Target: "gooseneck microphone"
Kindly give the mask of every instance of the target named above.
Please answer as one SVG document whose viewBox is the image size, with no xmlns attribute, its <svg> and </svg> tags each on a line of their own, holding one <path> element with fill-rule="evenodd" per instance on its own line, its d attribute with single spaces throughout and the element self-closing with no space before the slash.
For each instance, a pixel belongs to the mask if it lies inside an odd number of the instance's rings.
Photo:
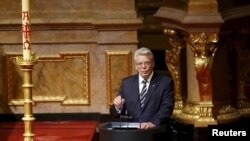
<svg viewBox="0 0 250 141">
<path fill-rule="evenodd" d="M 130 109 L 130 110 L 129 114 L 126 108 L 126 101 L 122 104 L 125 104 L 125 105 L 122 105 L 122 113 L 121 111 L 119 119 L 120 125 L 119 123 L 121 129 L 122 128 L 135 129 L 139 129 L 141 125 L 139 118 L 136 115 L 136 106 L 137 108 L 139 103 L 140 104 L 140 101 L 139 96 L 137 100 L 136 98 L 135 104 L 132 107 L 134 108 Z M 140 106 L 139 104 L 139 108 Z M 121 99 L 122 101 L 122 98 Z"/>
<path fill-rule="evenodd" d="M 122 103 L 121 110 L 119 118 L 120 118 L 120 121 L 122 121 L 122 119 L 126 120 L 130 120 L 131 118 L 132 117 L 127 115 L 127 111 L 126 106 L 124 109 L 125 99 L 122 98 L 122 95 L 121 97 L 121 101 Z M 123 112 L 124 112 L 124 113 L 123 114 Z"/>
</svg>

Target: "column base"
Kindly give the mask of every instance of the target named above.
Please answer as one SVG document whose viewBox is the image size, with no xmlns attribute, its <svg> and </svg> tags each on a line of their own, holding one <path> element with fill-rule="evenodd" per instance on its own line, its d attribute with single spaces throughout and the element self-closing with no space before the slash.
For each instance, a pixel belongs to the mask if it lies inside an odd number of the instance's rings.
<svg viewBox="0 0 250 141">
<path fill-rule="evenodd" d="M 231 105 L 229 104 L 227 104 L 223 106 L 218 110 L 217 119 L 217 121 L 220 123 L 226 123 L 234 121 L 239 119 L 240 117 L 241 116 L 239 111 Z"/>
<path fill-rule="evenodd" d="M 249 99 L 245 97 L 246 98 L 238 99 L 237 102 L 237 108 L 240 113 L 243 117 L 250 117 L 250 100 Z"/>
<path fill-rule="evenodd" d="M 173 117 L 175 117 L 181 113 L 183 109 L 183 101 L 181 100 L 176 100 L 175 102 L 173 114 Z"/>
<path fill-rule="evenodd" d="M 216 125 L 217 123 L 213 116 L 212 115 L 212 109 L 213 105 L 212 102 L 208 101 L 204 102 L 195 103 L 191 102 L 188 102 L 183 109 L 181 113 L 176 116 L 176 119 L 182 122 L 190 124 L 194 124 L 195 127 L 206 127 L 209 125 Z"/>
</svg>

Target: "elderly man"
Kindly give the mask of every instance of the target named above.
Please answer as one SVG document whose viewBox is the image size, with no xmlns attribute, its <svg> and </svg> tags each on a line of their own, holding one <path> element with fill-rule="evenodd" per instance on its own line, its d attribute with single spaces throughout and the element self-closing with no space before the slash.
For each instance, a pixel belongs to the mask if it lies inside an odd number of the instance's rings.
<svg viewBox="0 0 250 141">
<path fill-rule="evenodd" d="M 173 84 L 173 80 L 167 76 L 157 74 L 154 70 L 154 66 L 155 64 L 154 60 L 154 56 L 151 50 L 143 47 L 135 51 L 134 55 L 135 67 L 138 72 L 137 74 L 127 77 L 123 79 L 121 84 L 118 96 L 114 99 L 113 103 L 110 108 L 110 114 L 114 117 L 118 118 L 125 113 L 130 116 L 132 121 L 139 122 L 141 123 L 140 129 L 145 129 L 157 127 L 167 122 L 171 116 L 173 112 L 174 105 Z"/>
</svg>

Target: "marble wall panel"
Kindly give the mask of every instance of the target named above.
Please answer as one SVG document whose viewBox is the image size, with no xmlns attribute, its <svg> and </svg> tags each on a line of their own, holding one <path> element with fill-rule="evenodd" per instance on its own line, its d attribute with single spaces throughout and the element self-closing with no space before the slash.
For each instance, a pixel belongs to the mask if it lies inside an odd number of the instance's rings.
<svg viewBox="0 0 250 141">
<path fill-rule="evenodd" d="M 82 53 L 67 53 L 61 54 L 57 57 L 40 57 L 33 72 L 33 85 L 34 83 L 33 92 L 33 99 L 35 103 L 40 102 L 59 102 L 64 105 L 79 105 L 77 104 L 90 105 L 89 80 L 89 55 L 87 51 Z M 5 73 L 6 81 L 6 92 L 8 96 L 9 105 L 23 105 L 22 84 L 22 73 L 19 67 L 16 65 L 15 58 L 18 54 L 10 54 L 6 56 L 6 69 Z"/>
</svg>

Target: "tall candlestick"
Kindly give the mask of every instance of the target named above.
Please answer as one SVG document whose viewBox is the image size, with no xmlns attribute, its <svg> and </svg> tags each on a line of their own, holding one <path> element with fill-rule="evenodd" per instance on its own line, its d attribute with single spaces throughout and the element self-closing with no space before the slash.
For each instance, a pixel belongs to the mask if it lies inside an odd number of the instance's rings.
<svg viewBox="0 0 250 141">
<path fill-rule="evenodd" d="M 30 60 L 31 56 L 31 47 L 30 36 L 31 30 L 30 13 L 30 0 L 22 0 L 22 33 L 23 49 L 23 60 Z"/>
<path fill-rule="evenodd" d="M 30 0 L 21 0 L 22 2 L 22 32 L 23 52 L 23 58 L 17 57 L 17 63 L 21 65 L 21 69 L 23 72 L 23 86 L 22 84 L 24 99 L 23 97 L 24 105 L 24 116 L 22 119 L 24 122 L 24 132 L 23 137 L 24 135 L 24 141 L 34 141 L 34 137 L 32 123 L 35 119 L 33 116 L 33 109 L 32 104 L 33 106 L 32 91 L 32 86 L 33 88 L 32 79 L 32 71 L 34 63 L 38 61 L 37 60 L 31 53 L 31 46 L 30 37 L 31 33 L 30 10 Z"/>
</svg>

